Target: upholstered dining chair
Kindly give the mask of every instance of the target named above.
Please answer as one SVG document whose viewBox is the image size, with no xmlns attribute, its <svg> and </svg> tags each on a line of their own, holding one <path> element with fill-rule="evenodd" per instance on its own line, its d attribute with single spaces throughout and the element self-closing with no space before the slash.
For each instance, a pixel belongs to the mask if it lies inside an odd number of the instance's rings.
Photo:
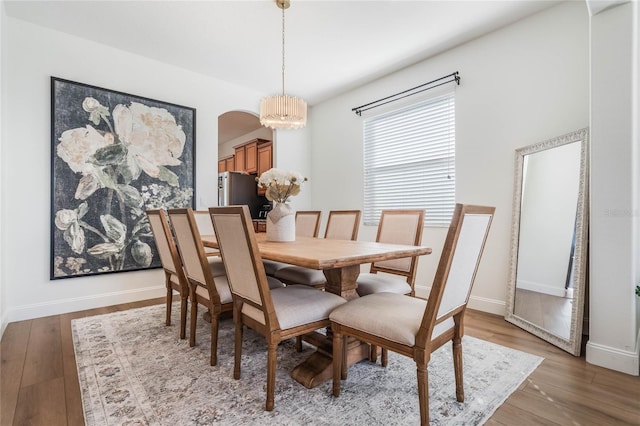
<svg viewBox="0 0 640 426">
<path fill-rule="evenodd" d="M 463 320 L 467 304 L 493 217 L 496 208 L 457 204 L 453 216 L 428 300 L 392 293 L 376 293 L 355 299 L 335 309 L 330 316 L 333 335 L 333 396 L 339 396 L 341 388 L 341 379 L 347 379 L 347 371 L 344 348 L 347 335 L 362 341 L 377 345 L 413 359 L 417 367 L 417 378 L 421 425 L 429 424 L 428 381 L 428 365 L 431 353 L 451 340 L 456 387 L 456 399 L 460 402 L 464 401 L 462 357 Z M 383 366 L 388 363 L 383 354 Z"/>
<path fill-rule="evenodd" d="M 154 237 L 156 246 L 161 262 L 165 277 L 166 291 L 166 326 L 171 325 L 171 315 L 174 290 L 178 292 L 180 297 L 180 327 L 179 331 L 180 339 L 185 339 L 186 333 L 187 304 L 189 293 L 189 286 L 182 265 L 172 232 L 167 218 L 166 211 L 162 209 L 146 210 L 147 217 Z"/>
<path fill-rule="evenodd" d="M 389 260 L 372 263 L 369 273 L 360 274 L 357 280 L 357 292 L 359 296 L 380 292 L 390 292 L 415 296 L 415 278 L 417 269 L 418 255 L 408 258 Z M 425 214 L 424 210 L 382 210 L 376 237 L 377 242 L 408 245 L 417 245 L 421 244 L 424 218 Z"/>
<path fill-rule="evenodd" d="M 219 325 L 219 317 L 222 312 L 232 310 L 232 299 L 224 266 L 221 259 L 217 258 L 211 258 L 206 255 L 194 214 L 191 208 L 185 209 L 172 209 L 168 211 L 171 223 L 173 227 L 182 262 L 190 288 L 191 309 L 190 314 L 190 346 L 195 345 L 195 333 L 198 310 L 198 303 L 207 307 L 211 315 L 211 344 L 210 365 L 214 366 L 217 362 L 217 341 Z M 215 270 L 210 261 L 216 259 Z"/>
<path fill-rule="evenodd" d="M 295 230 L 296 236 L 311 237 L 317 237 L 318 235 L 320 225 L 321 211 L 296 211 L 295 220 Z M 267 276 L 274 276 L 277 270 L 287 267 L 292 266 L 292 265 L 283 262 L 279 262 L 265 259 L 263 263 Z"/>
<path fill-rule="evenodd" d="M 213 207 L 209 209 L 213 221 L 219 247 L 226 266 L 229 283 L 233 297 L 235 329 L 234 362 L 234 378 L 239 379 L 241 375 L 242 340 L 244 327 L 249 327 L 264 336 L 267 342 L 267 365 L 266 410 L 271 411 L 274 407 L 277 346 L 283 340 L 311 332 L 329 325 L 329 315 L 332 310 L 347 301 L 340 296 L 307 286 L 295 285 L 273 290 L 269 288 L 247 206 L 231 206 L 229 207 Z"/>
<path fill-rule="evenodd" d="M 322 213 L 321 211 L 296 211 L 296 236 L 311 237 L 317 238 L 320 226 L 320 221 Z"/>
<path fill-rule="evenodd" d="M 356 240 L 358 234 L 361 214 L 361 210 L 330 210 L 324 236 L 327 239 L 350 240 Z"/>
<path fill-rule="evenodd" d="M 328 239 L 349 240 L 356 240 L 359 228 L 361 212 L 360 210 L 331 210 L 329 214 L 325 232 L 324 238 Z M 302 284 L 319 288 L 324 288 L 326 281 L 323 271 L 303 267 L 290 265 L 279 269 L 273 275 L 287 285 L 296 284 Z"/>
<path fill-rule="evenodd" d="M 199 232 L 201 236 L 205 235 L 209 236 L 214 235 L 213 225 L 212 225 L 208 210 L 193 210 L 194 215 L 197 225 Z M 205 247 L 205 253 L 209 256 L 219 256 L 219 251 L 213 248 Z"/>
</svg>

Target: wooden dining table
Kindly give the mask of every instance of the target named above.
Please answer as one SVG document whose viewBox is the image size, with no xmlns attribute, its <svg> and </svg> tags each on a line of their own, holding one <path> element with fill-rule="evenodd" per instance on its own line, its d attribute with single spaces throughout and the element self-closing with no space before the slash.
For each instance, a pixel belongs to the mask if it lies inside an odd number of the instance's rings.
<svg viewBox="0 0 640 426">
<path fill-rule="evenodd" d="M 267 241 L 266 233 L 257 233 L 256 237 L 260 253 L 263 259 L 271 260 L 314 269 L 322 270 L 326 278 L 325 291 L 339 295 L 348 300 L 359 297 L 356 291 L 361 265 L 374 262 L 431 254 L 432 249 L 424 246 L 390 244 L 367 241 L 338 240 L 306 237 L 296 237 L 296 241 L 286 242 L 277 242 Z M 306 341 L 318 348 L 310 357 L 294 368 L 290 376 L 308 388 L 312 388 L 332 377 L 332 342 L 330 329 L 325 333 L 315 333 L 305 336 Z M 369 357 L 369 344 L 354 340 L 347 343 L 347 366 Z M 217 248 L 217 242 L 214 235 L 203 235 L 202 240 L 205 247 Z"/>
</svg>

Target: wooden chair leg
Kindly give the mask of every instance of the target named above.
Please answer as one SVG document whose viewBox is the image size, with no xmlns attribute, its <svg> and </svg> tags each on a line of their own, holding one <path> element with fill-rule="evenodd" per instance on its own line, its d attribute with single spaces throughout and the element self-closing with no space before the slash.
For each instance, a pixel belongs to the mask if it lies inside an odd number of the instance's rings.
<svg viewBox="0 0 640 426">
<path fill-rule="evenodd" d="M 334 330 L 333 335 L 333 381 L 332 388 L 333 394 L 336 398 L 340 395 L 341 383 L 342 370 L 343 358 L 343 340 L 342 335 Z"/>
<path fill-rule="evenodd" d="M 267 370 L 267 390 L 266 411 L 272 411 L 274 407 L 275 381 L 276 370 L 277 354 L 277 343 L 269 342 L 268 345 Z"/>
<path fill-rule="evenodd" d="M 241 320 L 237 320 L 235 326 L 235 331 L 234 354 L 234 367 L 233 376 L 235 380 L 240 379 L 241 375 L 241 359 L 242 355 L 243 333 L 244 328 Z"/>
<path fill-rule="evenodd" d="M 190 297 L 191 301 L 190 320 L 190 327 L 189 346 L 194 348 L 196 341 L 196 330 L 198 310 L 198 303 L 195 294 L 195 290 L 193 290 Z"/>
<path fill-rule="evenodd" d="M 217 363 L 217 342 L 218 338 L 219 318 L 219 313 L 215 313 L 211 312 L 211 346 L 210 365 L 214 367 Z"/>
<path fill-rule="evenodd" d="M 167 282 L 166 304 L 166 319 L 165 324 L 168 326 L 172 325 L 171 324 L 171 320 L 172 302 L 173 290 L 169 282 Z"/>
<path fill-rule="evenodd" d="M 342 380 L 346 380 L 347 378 L 348 371 L 347 352 L 347 346 L 348 348 L 347 342 L 347 338 L 348 336 L 343 335 L 341 341 L 342 348 L 341 353 L 341 376 Z"/>
<path fill-rule="evenodd" d="M 296 336 L 295 349 L 298 352 L 302 352 L 302 336 Z"/>
<path fill-rule="evenodd" d="M 429 426 L 429 421 L 428 378 L 428 372 L 427 365 L 417 364 L 417 378 L 418 390 L 420 413 L 420 422 L 421 426 Z"/>
<path fill-rule="evenodd" d="M 186 294 L 184 295 L 181 294 L 181 298 L 180 319 L 180 339 L 185 339 L 186 333 L 187 306 L 187 302 L 188 298 Z"/>
<path fill-rule="evenodd" d="M 381 359 L 381 364 L 383 367 L 387 367 L 388 363 L 388 351 L 386 348 L 382 348 Z"/>
<path fill-rule="evenodd" d="M 463 402 L 464 400 L 463 370 L 462 357 L 462 347 L 460 338 L 455 338 L 453 341 L 453 348 L 452 348 L 454 368 L 456 387 L 456 398 L 458 402 Z"/>
</svg>

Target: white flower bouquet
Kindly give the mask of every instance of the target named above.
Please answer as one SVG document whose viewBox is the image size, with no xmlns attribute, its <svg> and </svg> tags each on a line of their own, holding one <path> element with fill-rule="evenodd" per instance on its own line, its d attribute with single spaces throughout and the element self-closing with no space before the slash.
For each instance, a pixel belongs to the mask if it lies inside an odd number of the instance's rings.
<svg viewBox="0 0 640 426">
<path fill-rule="evenodd" d="M 299 194 L 301 189 L 301 185 L 308 179 L 298 172 L 281 170 L 276 168 L 272 168 L 262 174 L 257 180 L 259 187 L 265 189 L 265 195 L 268 200 L 280 203 L 286 203 L 290 197 Z"/>
</svg>

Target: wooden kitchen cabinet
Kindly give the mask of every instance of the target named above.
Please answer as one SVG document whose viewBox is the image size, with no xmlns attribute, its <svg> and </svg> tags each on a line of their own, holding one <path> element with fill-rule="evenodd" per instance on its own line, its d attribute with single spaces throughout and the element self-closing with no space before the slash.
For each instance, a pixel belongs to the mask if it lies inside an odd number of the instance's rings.
<svg viewBox="0 0 640 426">
<path fill-rule="evenodd" d="M 258 139 L 250 142 L 245 145 L 245 171 L 250 174 L 252 173 L 256 173 L 258 168 L 257 161 L 257 155 Z"/>
<path fill-rule="evenodd" d="M 258 176 L 271 168 L 273 163 L 272 160 L 272 144 L 273 143 L 269 142 L 258 145 L 257 150 L 257 172 Z"/>
<path fill-rule="evenodd" d="M 233 156 L 226 158 L 226 171 L 235 171 L 235 160 Z"/>
<path fill-rule="evenodd" d="M 245 145 L 240 145 L 242 146 L 235 147 L 234 164 L 234 170 L 242 172 L 246 170 L 246 155 Z"/>
<path fill-rule="evenodd" d="M 257 175 L 258 177 L 263 173 L 271 168 L 273 163 L 272 158 L 272 142 L 262 144 L 258 145 L 257 152 Z M 264 195 L 266 191 L 262 188 L 258 187 L 258 195 Z"/>
<path fill-rule="evenodd" d="M 219 173 L 229 171 L 234 171 L 234 158 L 235 157 L 231 156 L 230 157 L 226 157 L 218 160 L 218 171 Z"/>
<path fill-rule="evenodd" d="M 266 221 L 262 220 L 253 220 L 254 231 L 257 233 L 264 232 L 266 232 Z"/>
<path fill-rule="evenodd" d="M 253 174 L 258 172 L 258 149 L 262 144 L 271 142 L 261 139 L 254 139 L 250 141 L 234 147 L 235 153 L 235 171 L 245 172 L 243 173 Z"/>
</svg>

